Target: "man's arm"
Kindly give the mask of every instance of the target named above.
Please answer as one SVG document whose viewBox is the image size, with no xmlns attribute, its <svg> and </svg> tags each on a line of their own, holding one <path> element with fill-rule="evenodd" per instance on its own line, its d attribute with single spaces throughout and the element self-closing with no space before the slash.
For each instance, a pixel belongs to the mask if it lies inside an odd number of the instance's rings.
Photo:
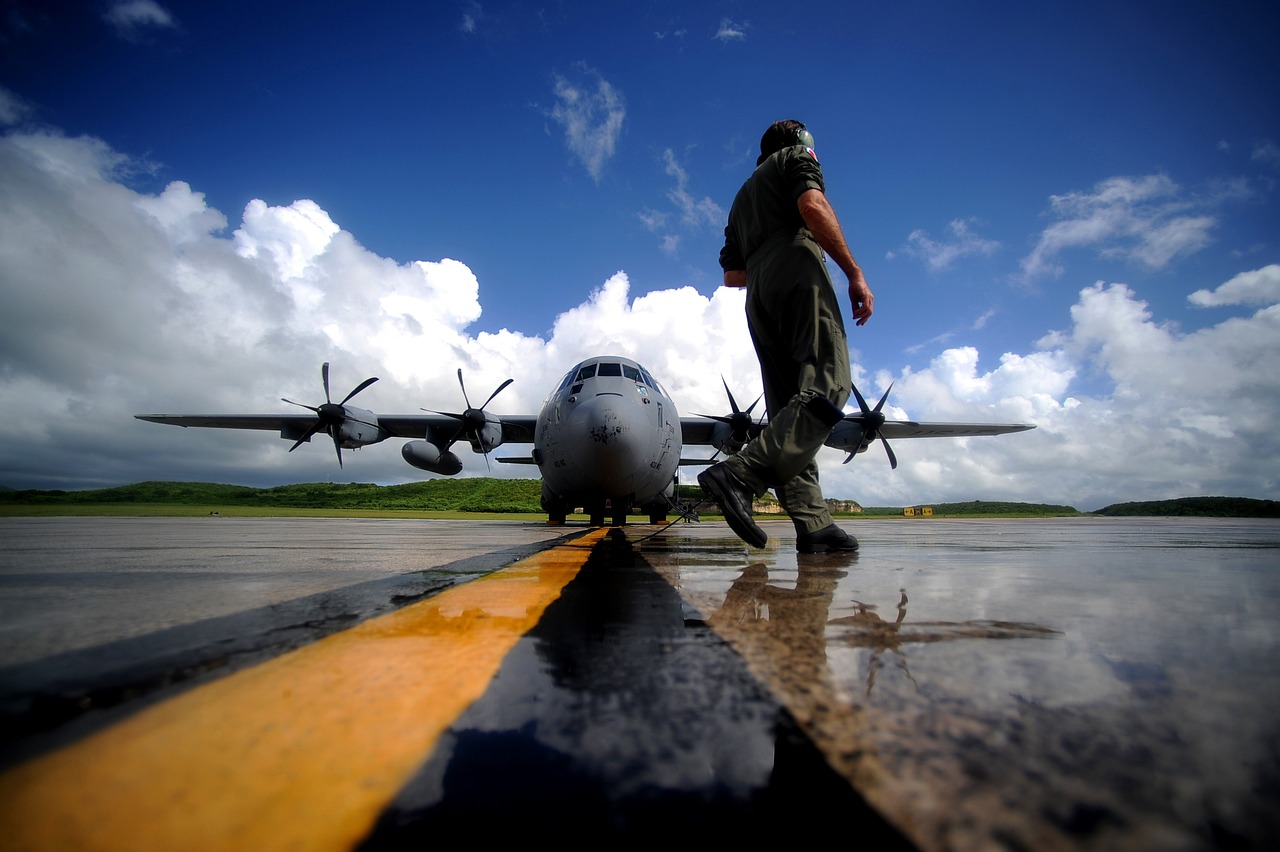
<svg viewBox="0 0 1280 852">
<path fill-rule="evenodd" d="M 865 324 L 873 312 L 874 297 L 860 268 L 852 256 L 834 211 L 824 193 L 817 189 L 809 189 L 799 196 L 797 203 L 801 217 L 819 245 L 836 263 L 848 278 L 848 289 L 856 324 L 860 326 Z"/>
</svg>

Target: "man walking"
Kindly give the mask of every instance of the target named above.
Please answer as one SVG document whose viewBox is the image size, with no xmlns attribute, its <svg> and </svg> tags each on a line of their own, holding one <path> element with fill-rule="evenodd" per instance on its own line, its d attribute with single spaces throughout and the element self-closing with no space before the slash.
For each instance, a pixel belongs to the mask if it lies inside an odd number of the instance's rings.
<svg viewBox="0 0 1280 852">
<path fill-rule="evenodd" d="M 769 420 L 766 428 L 737 454 L 707 469 L 697 478 L 706 493 L 716 501 L 733 531 L 751 546 L 763 547 L 768 537 L 752 518 L 751 501 L 772 487 L 797 529 L 797 550 L 808 553 L 857 550 L 858 541 L 833 522 L 820 489 L 815 456 L 840 420 L 852 387 L 844 323 L 834 287 L 825 266 L 824 250 L 846 275 L 853 316 L 860 327 L 872 316 L 874 299 L 825 194 L 825 185 L 809 131 L 799 121 L 785 120 L 773 123 L 763 135 L 756 169 L 739 190 L 729 214 L 720 260 L 726 286 L 747 287 L 746 316 L 760 365 Z"/>
</svg>

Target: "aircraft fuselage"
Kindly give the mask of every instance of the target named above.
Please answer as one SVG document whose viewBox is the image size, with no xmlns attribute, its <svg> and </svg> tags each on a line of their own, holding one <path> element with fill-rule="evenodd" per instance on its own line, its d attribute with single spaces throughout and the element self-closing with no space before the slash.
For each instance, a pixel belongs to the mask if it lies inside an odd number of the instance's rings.
<svg viewBox="0 0 1280 852">
<path fill-rule="evenodd" d="M 679 417 L 675 405 L 660 384 L 637 362 L 617 356 L 592 357 L 575 366 L 544 402 L 536 424 L 533 459 L 540 469 L 543 482 L 543 504 L 553 520 L 563 520 L 564 514 L 580 507 L 595 518 L 611 511 L 617 519 L 632 505 L 655 515 L 664 515 L 668 497 L 672 495 L 682 447 Z"/>
</svg>

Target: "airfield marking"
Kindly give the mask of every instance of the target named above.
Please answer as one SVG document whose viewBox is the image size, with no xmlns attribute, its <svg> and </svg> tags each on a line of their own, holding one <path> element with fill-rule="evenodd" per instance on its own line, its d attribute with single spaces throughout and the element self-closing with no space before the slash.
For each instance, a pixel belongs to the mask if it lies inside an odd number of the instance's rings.
<svg viewBox="0 0 1280 852">
<path fill-rule="evenodd" d="M 0 834 L 7 849 L 266 848 L 348 849 L 361 840 L 453 720 L 484 693 L 506 655 L 578 573 L 607 527 L 488 575 L 150 707 L 97 734 L 0 775 Z"/>
</svg>

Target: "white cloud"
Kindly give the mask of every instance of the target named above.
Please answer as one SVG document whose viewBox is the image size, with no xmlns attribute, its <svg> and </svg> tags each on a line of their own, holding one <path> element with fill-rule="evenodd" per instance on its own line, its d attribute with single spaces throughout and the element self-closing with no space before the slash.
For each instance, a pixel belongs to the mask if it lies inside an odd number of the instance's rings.
<svg viewBox="0 0 1280 852">
<path fill-rule="evenodd" d="M 725 219 L 725 210 L 707 195 L 699 199 L 694 197 L 688 190 L 689 178 L 687 172 L 677 160 L 672 149 L 665 149 L 663 156 L 665 174 L 675 179 L 675 186 L 667 192 L 668 198 L 681 214 L 681 218 L 684 223 L 691 226 L 723 226 Z"/>
<path fill-rule="evenodd" d="M 727 214 L 720 205 L 708 196 L 697 198 L 689 191 L 689 175 L 670 148 L 663 151 L 664 174 L 675 179 L 675 185 L 666 192 L 667 198 L 676 209 L 680 225 L 687 229 L 702 230 L 707 228 L 722 229 Z M 670 230 L 670 218 L 667 214 L 646 208 L 637 214 L 647 229 L 659 236 L 662 249 L 667 255 L 675 255 L 678 251 L 682 237 Z"/>
<path fill-rule="evenodd" d="M 129 39 L 136 38 L 144 32 L 153 28 L 173 28 L 175 23 L 170 13 L 153 0 L 124 0 L 108 6 L 103 18 L 123 37 Z"/>
<path fill-rule="evenodd" d="M 555 74 L 553 92 L 556 102 L 549 114 L 563 129 L 568 147 L 595 181 L 599 182 L 606 164 L 614 154 L 626 114 L 624 100 L 614 87 L 594 70 L 580 64 L 575 67 L 578 80 Z"/>
<path fill-rule="evenodd" d="M 1116 177 L 1100 182 L 1091 193 L 1072 193 L 1052 197 L 1050 214 L 1056 221 L 1045 229 L 1033 251 L 1020 263 L 1027 278 L 1061 275 L 1066 270 L 1059 259 L 1062 252 L 1075 248 L 1094 248 L 1102 254 L 1134 261 L 1153 269 L 1161 269 L 1176 258 L 1194 253 L 1208 244 L 1218 220 L 1197 206 L 1176 183 L 1161 174 L 1138 178 Z"/>
<path fill-rule="evenodd" d="M 1258 162 L 1271 167 L 1275 167 L 1280 166 L 1280 146 L 1270 140 L 1265 140 L 1256 144 L 1253 149 L 1251 154 L 1251 158 L 1254 162 Z"/>
<path fill-rule="evenodd" d="M 1188 298 L 1193 304 L 1203 307 L 1209 307 L 1231 305 L 1268 305 L 1280 302 L 1280 265 L 1273 264 L 1261 269 L 1240 273 L 1214 290 L 1201 289 L 1191 294 Z"/>
<path fill-rule="evenodd" d="M 1063 503 L 1087 510 L 1126 500 L 1218 494 L 1274 498 L 1280 491 L 1280 440 L 1273 427 L 1280 414 L 1280 373 L 1260 367 L 1280 359 L 1280 305 L 1272 304 L 1246 319 L 1233 319 L 1188 335 L 1153 319 L 1146 304 L 1123 284 L 1098 284 L 1083 290 L 1071 313 L 1071 328 L 1045 337 L 1040 351 L 1027 355 L 1005 354 L 996 368 L 983 373 L 975 348 L 961 347 L 945 351 L 924 371 L 876 376 L 876 393 L 897 378 L 889 404 L 895 416 L 926 420 L 985 420 L 1035 423 L 1035 431 L 992 439 L 896 442 L 899 470 L 890 475 L 879 447 L 845 467 L 826 458 L 822 478 L 832 491 L 853 495 L 871 505 L 900 505 L 921 499 L 1009 499 Z M 1104 398 L 1069 397 L 1071 378 L 1086 370 L 1098 371 L 1115 383 L 1114 393 Z"/>
<path fill-rule="evenodd" d="M 994 254 L 1000 247 L 999 242 L 981 238 L 971 230 L 972 220 L 957 219 L 949 223 L 948 228 L 951 235 L 949 239 L 933 240 L 926 231 L 919 229 L 914 231 L 909 235 L 905 251 L 914 256 L 921 257 L 929 268 L 934 271 L 941 271 L 946 269 L 957 260 L 965 256 Z"/>
<path fill-rule="evenodd" d="M 324 441 L 287 453 L 288 445 L 269 433 L 178 429 L 134 421 L 133 413 L 271 412 L 288 409 L 280 398 L 320 402 L 319 364 L 329 360 L 336 398 L 368 376 L 381 376 L 358 400 L 376 411 L 457 410 L 462 402 L 455 371 L 461 366 L 471 398 L 480 400 L 508 376 L 517 380 L 492 405 L 493 412 L 534 412 L 553 383 L 579 358 L 610 351 L 639 358 L 666 384 L 684 414 L 726 412 L 721 374 L 743 405 L 760 392 L 758 369 L 743 316 L 743 291 L 719 287 L 709 298 L 686 286 L 632 294 L 626 273 L 617 273 L 559 316 L 548 339 L 513 332 L 473 333 L 467 329 L 481 314 L 481 281 L 458 259 L 398 263 L 370 252 L 312 201 L 277 207 L 252 200 L 234 227 L 194 189 L 177 181 L 155 196 L 132 191 L 113 177 L 130 164 L 97 140 L 10 134 L 0 144 L 0 408 L 10 413 L 8 439 L 0 447 L 0 484 L 16 487 L 85 487 L 150 479 L 191 479 L 266 484 L 327 478 L 392 483 L 420 478 L 389 444 L 347 454 L 341 471 Z M 889 416 L 939 421 L 1031 422 L 1036 431 L 996 438 L 896 441 L 899 469 L 891 472 L 879 446 L 845 466 L 834 450 L 819 455 L 826 492 L 877 506 L 974 499 L 1047 501 L 1091 508 L 1122 500 L 1214 494 L 1276 498 L 1280 491 L 1280 374 L 1268 368 L 1280 359 L 1280 314 L 1273 266 L 1239 275 L 1202 299 L 1259 306 L 1256 312 L 1185 334 L 1158 319 L 1130 287 L 1100 283 L 1082 290 L 1069 318 L 1031 353 L 1004 353 L 992 367 L 964 337 L 922 369 L 854 370 L 861 390 L 874 401 L 894 381 Z M 1072 382 L 1087 371 L 1115 385 L 1107 397 L 1072 397 Z M 467 473 L 485 474 L 484 459 L 464 452 Z M 496 475 L 529 476 L 532 470 L 494 465 Z M 520 445 L 498 455 L 527 453 Z"/>
<path fill-rule="evenodd" d="M 721 21 L 717 31 L 713 38 L 722 42 L 727 43 L 733 41 L 745 41 L 747 25 L 734 22 L 727 18 L 723 18 Z"/>
<path fill-rule="evenodd" d="M 0 86 L 0 129 L 18 124 L 27 119 L 31 112 L 30 106 L 20 97 L 7 88 Z"/>
</svg>

